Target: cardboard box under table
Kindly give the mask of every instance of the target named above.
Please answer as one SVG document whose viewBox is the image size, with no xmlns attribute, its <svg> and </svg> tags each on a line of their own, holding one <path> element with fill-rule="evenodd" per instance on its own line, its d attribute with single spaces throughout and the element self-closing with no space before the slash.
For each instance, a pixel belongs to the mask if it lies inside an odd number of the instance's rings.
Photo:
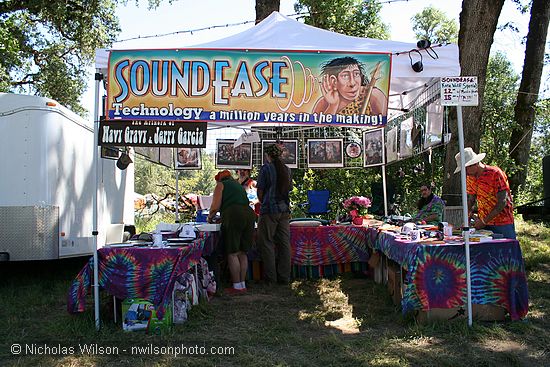
<svg viewBox="0 0 550 367">
<path fill-rule="evenodd" d="M 401 305 L 402 295 L 402 269 L 398 264 L 393 261 L 389 260 L 387 268 L 387 273 L 388 277 L 387 282 L 387 288 L 391 298 L 394 305 Z"/>
</svg>

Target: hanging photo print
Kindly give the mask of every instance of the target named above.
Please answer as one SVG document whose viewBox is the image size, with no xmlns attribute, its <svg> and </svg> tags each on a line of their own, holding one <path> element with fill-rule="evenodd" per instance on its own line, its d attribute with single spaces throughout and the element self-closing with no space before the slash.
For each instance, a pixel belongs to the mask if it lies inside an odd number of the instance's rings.
<svg viewBox="0 0 550 367">
<path fill-rule="evenodd" d="M 160 148 L 156 147 L 134 147 L 135 153 L 143 157 L 149 161 L 152 162 L 156 163 L 160 163 Z"/>
<path fill-rule="evenodd" d="M 383 128 L 374 130 L 368 131 L 363 134 L 364 156 L 364 167 L 378 166 L 384 164 L 384 139 Z"/>
<path fill-rule="evenodd" d="M 353 141 L 349 143 L 348 143 L 346 147 L 346 155 L 351 158 L 357 158 L 361 155 L 362 149 L 360 143 Z"/>
<path fill-rule="evenodd" d="M 307 155 L 309 168 L 327 168 L 344 167 L 343 158 L 343 139 L 309 139 L 307 143 L 308 150 Z"/>
<path fill-rule="evenodd" d="M 216 168 L 245 169 L 252 169 L 252 143 L 243 143 L 237 147 L 233 147 L 236 140 L 217 140 L 216 148 Z"/>
<path fill-rule="evenodd" d="M 283 151 L 281 157 L 282 162 L 286 164 L 290 168 L 298 168 L 298 140 L 282 140 L 278 142 Z M 262 152 L 264 152 L 264 148 L 277 142 L 274 140 L 262 140 Z M 264 162 L 265 164 L 265 157 Z"/>
<path fill-rule="evenodd" d="M 387 132 L 387 141 L 386 145 L 387 153 L 387 162 L 389 163 L 398 160 L 397 136 L 398 130 L 397 126 L 396 126 Z"/>
<path fill-rule="evenodd" d="M 413 127 L 413 117 L 410 117 L 402 122 L 401 121 L 400 142 L 400 155 L 399 153 L 400 158 L 410 157 L 413 153 L 412 131 Z"/>
<path fill-rule="evenodd" d="M 173 152 L 174 154 L 174 149 L 172 148 L 159 148 L 159 163 L 167 167 L 171 168 L 174 161 Z"/>
<path fill-rule="evenodd" d="M 201 161 L 201 152 L 200 148 L 176 148 L 174 154 L 175 152 L 175 164 L 174 166 L 176 170 L 198 170 L 202 168 Z"/>
<path fill-rule="evenodd" d="M 427 111 L 426 115 L 427 125 L 424 145 L 427 147 L 434 146 L 442 142 L 443 128 L 443 105 L 442 107 L 439 99 L 427 105 Z"/>
<path fill-rule="evenodd" d="M 120 152 L 118 148 L 114 147 L 101 147 L 101 158 L 108 159 L 113 159 L 115 160 L 119 158 L 120 154 Z"/>
</svg>

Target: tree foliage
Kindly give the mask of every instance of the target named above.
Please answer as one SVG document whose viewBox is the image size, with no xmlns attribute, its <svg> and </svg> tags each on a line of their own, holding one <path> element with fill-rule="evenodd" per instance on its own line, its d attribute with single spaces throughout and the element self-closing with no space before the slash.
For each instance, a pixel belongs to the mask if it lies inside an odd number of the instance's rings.
<svg viewBox="0 0 550 367">
<path fill-rule="evenodd" d="M 509 153 L 512 148 L 510 144 L 511 138 L 517 126 L 514 116 L 514 111 L 519 84 L 519 75 L 515 72 L 511 63 L 504 54 L 498 53 L 491 57 L 488 66 L 481 129 L 481 151 L 486 153 L 485 163 L 499 166 L 510 176 L 517 172 L 518 166 Z M 516 205 L 524 204 L 541 198 L 543 190 L 542 163 L 542 158 L 550 153 L 550 100 L 542 100 L 536 104 L 533 131 L 532 142 L 526 164 L 529 174 L 523 187 L 514 194 L 514 201 Z"/>
<path fill-rule="evenodd" d="M 169 187 L 175 187 L 175 177 L 173 171 L 167 167 L 150 162 L 136 155 L 135 163 L 134 186 L 134 190 L 139 194 L 155 193 L 159 195 L 163 195 L 172 191 Z M 164 186 L 165 183 L 169 186 Z"/>
<path fill-rule="evenodd" d="M 180 192 L 185 193 L 195 193 L 201 195 L 208 195 L 213 192 L 215 185 L 214 177 L 217 172 L 214 162 L 215 157 L 213 153 L 209 154 L 202 155 L 202 170 L 186 170 L 180 172 Z"/>
<path fill-rule="evenodd" d="M 173 168 L 153 163 L 141 158 L 137 158 L 135 168 L 135 191 L 141 194 L 154 193 L 161 196 L 170 195 L 175 196 L 176 178 L 176 174 Z M 180 194 L 193 193 L 203 195 L 208 195 L 212 193 L 215 185 L 214 176 L 216 172 L 213 154 L 204 154 L 202 157 L 202 170 L 186 170 L 180 171 L 179 177 L 178 190 Z"/>
<path fill-rule="evenodd" d="M 514 198 L 516 205 L 524 204 L 542 199 L 544 195 L 544 189 L 542 159 L 546 156 L 550 154 L 550 99 L 544 99 L 537 103 L 531 144 L 527 169 L 529 173 L 526 178 L 525 184 L 522 186 L 522 190 L 518 190 Z"/>
<path fill-rule="evenodd" d="M 536 109 L 542 74 L 545 55 L 546 40 L 550 21 L 550 7 L 547 0 L 532 0 L 531 13 L 527 37 L 524 64 L 520 86 L 515 108 L 515 125 L 511 137 L 509 154 L 516 164 L 517 170 L 510 177 L 510 184 L 512 193 L 517 193 L 520 187 L 525 183 L 528 171 L 528 163 Z"/>
<path fill-rule="evenodd" d="M 62 104 L 81 114 L 86 111 L 79 105 L 79 100 L 86 88 L 87 79 L 83 70 L 91 64 L 96 49 L 110 46 L 120 31 L 118 20 L 115 14 L 116 5 L 127 1 L 109 0 L 7 0 L 0 2 L 0 91 L 30 93 L 55 99 Z M 155 8 L 162 0 L 148 0 L 149 8 Z"/>
<path fill-rule="evenodd" d="M 383 23 L 379 14 L 381 6 L 377 0 L 300 0 L 294 5 L 297 12 L 308 11 L 309 15 L 305 17 L 305 23 L 320 28 L 352 36 L 385 39 L 389 38 L 388 26 Z M 316 189 L 327 189 L 331 191 L 331 212 L 326 219 L 334 219 L 340 214 L 344 214 L 341 205 L 342 201 L 352 196 L 357 195 L 372 197 L 371 186 L 373 182 L 381 182 L 379 167 L 370 169 L 301 169 L 293 170 L 294 189 L 291 193 L 291 203 L 307 203 L 307 190 Z M 347 133 L 342 128 L 327 128 L 327 133 L 332 136 L 342 136 Z M 293 216 L 301 216 L 305 215 L 304 209 L 294 204 L 293 211 Z M 362 137 L 356 137 L 359 141 Z"/>
<path fill-rule="evenodd" d="M 510 140 L 511 132 L 515 124 L 514 119 L 514 111 L 515 99 L 517 94 L 519 77 L 513 68 L 512 64 L 503 53 L 498 53 L 490 58 L 488 65 L 481 125 L 481 146 L 480 150 L 487 154 L 486 162 L 490 164 L 494 164 L 500 167 L 509 175 L 515 170 L 514 164 L 509 157 L 508 151 Z"/>
<path fill-rule="evenodd" d="M 255 4 L 256 16 L 255 23 L 257 24 L 265 18 L 269 16 L 273 11 L 280 11 L 280 0 L 256 0 Z"/>
<path fill-rule="evenodd" d="M 295 11 L 300 12 L 308 11 L 309 15 L 304 17 L 305 23 L 316 27 L 351 36 L 362 37 L 367 37 L 379 39 L 389 39 L 389 30 L 387 25 L 383 23 L 379 13 L 382 5 L 376 0 L 299 0 L 295 5 Z"/>
<path fill-rule="evenodd" d="M 465 147 L 472 147 L 474 151 L 479 151 L 481 134 L 479 128 L 482 117 L 482 110 L 487 70 L 491 47 L 504 0 L 462 0 L 462 10 L 460 14 L 459 44 L 459 56 L 462 76 L 477 76 L 478 82 L 479 105 L 462 109 L 464 140 Z M 449 198 L 448 203 L 452 205 L 460 205 L 460 201 L 449 201 L 459 197 L 461 190 L 460 175 L 454 175 L 455 155 L 458 151 L 458 126 L 456 120 L 451 119 L 449 125 L 451 136 L 447 149 L 445 164 L 446 168 L 443 193 Z"/>
<path fill-rule="evenodd" d="M 412 17 L 411 20 L 416 37 L 420 40 L 423 39 L 431 41 L 432 44 L 445 43 L 445 42 L 456 43 L 458 40 L 458 24 L 452 19 L 448 18 L 444 12 L 434 7 L 429 6 Z"/>
<path fill-rule="evenodd" d="M 136 224 L 141 232 L 153 229 L 156 224 L 161 221 L 171 221 L 175 218 L 176 178 L 176 173 L 173 168 L 150 162 L 138 156 L 135 162 L 135 191 L 143 195 L 150 194 L 154 194 L 153 197 L 157 198 L 153 204 L 157 211 L 152 215 L 140 216 L 136 216 Z M 213 192 L 215 185 L 214 176 L 216 172 L 213 154 L 206 154 L 202 156 L 202 170 L 186 170 L 180 171 L 178 183 L 178 189 L 179 199 L 178 206 L 179 210 L 178 215 L 180 221 L 192 221 L 196 213 L 195 209 L 191 202 L 186 198 L 188 194 L 204 195 L 208 195 Z M 165 206 L 162 205 L 166 198 L 171 205 Z M 159 210 L 162 206 L 163 210 Z"/>
</svg>

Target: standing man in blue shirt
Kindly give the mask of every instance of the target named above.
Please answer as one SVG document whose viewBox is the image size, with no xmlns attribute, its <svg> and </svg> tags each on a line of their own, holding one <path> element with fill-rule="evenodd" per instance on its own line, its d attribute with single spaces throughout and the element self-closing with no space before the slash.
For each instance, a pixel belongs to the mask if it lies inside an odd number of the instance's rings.
<svg viewBox="0 0 550 367">
<path fill-rule="evenodd" d="M 258 245 L 264 267 L 264 278 L 267 284 L 276 282 L 286 284 L 290 283 L 291 259 L 290 236 L 289 220 L 290 216 L 290 209 L 289 192 L 292 187 L 292 182 L 290 170 L 280 159 L 283 150 L 278 144 L 266 146 L 265 151 L 267 163 L 262 166 L 257 183 L 258 198 L 261 204 L 258 225 Z"/>
</svg>

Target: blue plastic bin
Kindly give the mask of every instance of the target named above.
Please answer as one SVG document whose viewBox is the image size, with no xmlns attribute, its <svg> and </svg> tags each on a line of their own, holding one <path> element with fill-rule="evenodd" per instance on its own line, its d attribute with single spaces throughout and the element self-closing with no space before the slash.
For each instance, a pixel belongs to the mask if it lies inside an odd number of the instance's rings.
<svg viewBox="0 0 550 367">
<path fill-rule="evenodd" d="M 205 223 L 207 222 L 207 218 L 209 211 L 205 209 L 202 209 L 197 211 L 195 222 L 200 223 Z"/>
</svg>

